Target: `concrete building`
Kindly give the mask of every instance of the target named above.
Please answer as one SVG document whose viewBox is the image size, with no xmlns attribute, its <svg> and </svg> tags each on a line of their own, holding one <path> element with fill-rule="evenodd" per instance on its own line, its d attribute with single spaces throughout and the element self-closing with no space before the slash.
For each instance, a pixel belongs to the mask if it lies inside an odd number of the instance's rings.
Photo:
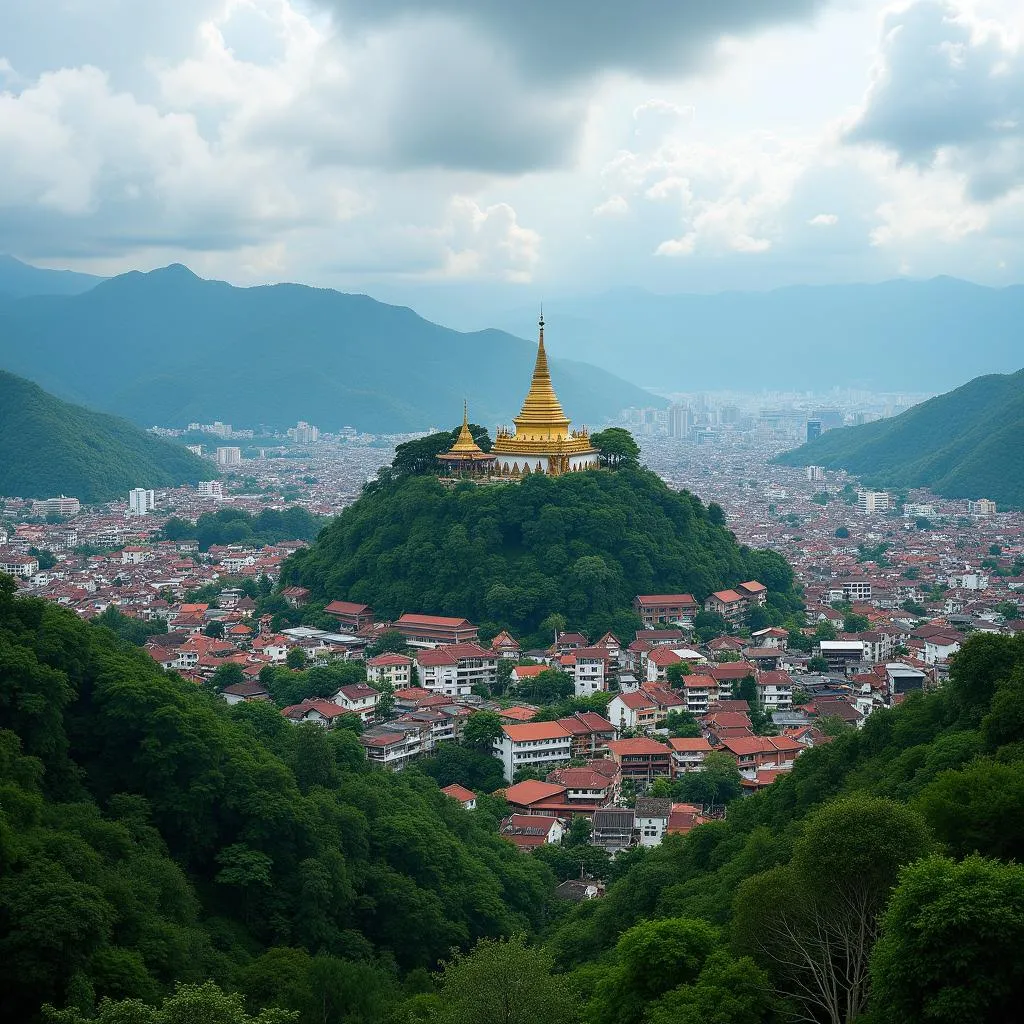
<svg viewBox="0 0 1024 1024">
<path fill-rule="evenodd" d="M 968 513 L 976 517 L 985 518 L 995 515 L 997 510 L 996 503 L 986 498 L 968 501 Z"/>
<path fill-rule="evenodd" d="M 494 755 L 501 761 L 506 779 L 512 781 L 515 771 L 522 767 L 553 766 L 571 760 L 572 736 L 565 728 L 556 722 L 503 725 L 502 736 L 494 741 Z"/>
<path fill-rule="evenodd" d="M 879 491 L 859 490 L 857 494 L 857 507 L 860 512 L 870 514 L 885 512 L 890 509 L 890 497 L 887 492 Z"/>
<path fill-rule="evenodd" d="M 135 488 L 129 492 L 128 500 L 130 513 L 134 515 L 145 515 L 155 507 L 155 495 L 153 489 Z"/>
<path fill-rule="evenodd" d="M 223 488 L 220 480 L 211 480 L 207 481 L 200 481 L 198 485 L 198 494 L 202 497 L 209 497 L 219 499 L 223 498 Z"/>
<path fill-rule="evenodd" d="M 241 448 L 234 446 L 227 447 L 218 447 L 216 450 L 216 462 L 218 466 L 225 467 L 238 467 L 242 464 Z"/>
<path fill-rule="evenodd" d="M 79 514 L 81 510 L 81 504 L 78 498 L 61 496 L 33 502 L 33 513 L 37 515 L 47 515 L 74 516 Z"/>
</svg>

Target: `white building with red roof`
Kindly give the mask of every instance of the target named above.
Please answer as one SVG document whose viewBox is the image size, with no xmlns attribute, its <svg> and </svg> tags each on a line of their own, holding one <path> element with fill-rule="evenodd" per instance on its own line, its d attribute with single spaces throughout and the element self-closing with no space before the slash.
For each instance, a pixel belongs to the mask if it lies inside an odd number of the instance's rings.
<svg viewBox="0 0 1024 1024">
<path fill-rule="evenodd" d="M 399 653 L 385 653 L 366 660 L 367 679 L 370 683 L 390 685 L 395 692 L 407 689 L 411 687 L 413 659 Z"/>
<path fill-rule="evenodd" d="M 506 779 L 512 780 L 517 769 L 524 767 L 544 767 L 563 763 L 571 759 L 572 734 L 557 722 L 532 723 L 502 725 L 502 735 L 494 741 L 494 754 L 502 763 Z"/>
</svg>

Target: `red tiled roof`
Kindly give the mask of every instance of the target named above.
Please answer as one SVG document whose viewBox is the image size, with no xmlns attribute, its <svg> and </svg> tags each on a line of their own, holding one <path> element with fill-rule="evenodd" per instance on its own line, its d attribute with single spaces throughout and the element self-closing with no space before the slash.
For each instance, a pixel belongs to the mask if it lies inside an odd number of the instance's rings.
<svg viewBox="0 0 1024 1024">
<path fill-rule="evenodd" d="M 527 780 L 504 789 L 505 799 L 511 804 L 522 806 L 527 806 L 559 796 L 565 792 L 567 786 L 536 780 Z"/>
<path fill-rule="evenodd" d="M 523 724 L 507 724 L 502 726 L 503 732 L 513 742 L 530 742 L 545 739 L 557 739 L 568 738 L 570 734 L 560 725 L 556 722 L 549 722 L 535 723 L 531 722 Z"/>
<path fill-rule="evenodd" d="M 671 749 L 664 744 L 647 738 L 634 738 L 609 741 L 608 746 L 610 751 L 615 754 L 624 755 L 655 754 L 668 754 Z"/>
<path fill-rule="evenodd" d="M 456 783 L 442 788 L 441 792 L 445 793 L 448 796 L 461 802 L 465 802 L 477 799 L 474 792 Z"/>
</svg>

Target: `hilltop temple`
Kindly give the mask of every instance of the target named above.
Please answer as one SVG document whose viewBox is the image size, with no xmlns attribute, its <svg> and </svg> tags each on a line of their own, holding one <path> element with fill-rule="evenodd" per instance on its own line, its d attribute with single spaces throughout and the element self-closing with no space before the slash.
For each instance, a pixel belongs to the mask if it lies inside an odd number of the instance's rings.
<svg viewBox="0 0 1024 1024">
<path fill-rule="evenodd" d="M 544 322 L 542 314 L 539 321 L 539 338 L 537 355 L 530 388 L 519 415 L 514 418 L 515 429 L 499 428 L 491 452 L 495 460 L 493 473 L 499 476 L 513 477 L 539 472 L 551 476 L 598 467 L 598 451 L 592 446 L 587 430 L 569 431 L 570 424 L 553 389 L 544 344 Z"/>
<path fill-rule="evenodd" d="M 535 473 L 554 476 L 598 467 L 598 452 L 592 445 L 586 428 L 573 432 L 552 386 L 544 343 L 544 321 L 541 313 L 537 355 L 530 388 L 519 415 L 514 418 L 515 429 L 499 428 L 490 453 L 484 453 L 474 440 L 468 426 L 468 409 L 464 408 L 463 424 L 455 445 L 436 457 L 448 471 L 459 475 L 490 476 L 502 478 L 516 478 Z"/>
</svg>

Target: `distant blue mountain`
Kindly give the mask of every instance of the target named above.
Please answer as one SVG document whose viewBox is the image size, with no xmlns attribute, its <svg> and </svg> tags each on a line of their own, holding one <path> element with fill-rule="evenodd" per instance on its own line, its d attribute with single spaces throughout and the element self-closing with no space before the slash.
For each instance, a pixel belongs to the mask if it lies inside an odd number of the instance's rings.
<svg viewBox="0 0 1024 1024">
<path fill-rule="evenodd" d="M 75 295 L 89 290 L 105 278 L 67 270 L 52 270 L 34 267 L 8 255 L 0 255 L 0 296 L 12 298 L 40 295 Z"/>
<path fill-rule="evenodd" d="M 369 297 L 291 284 L 246 288 L 200 279 L 185 267 L 176 265 L 147 273 L 132 272 L 108 280 L 77 296 L 31 296 L 0 305 L 0 366 L 31 379 L 64 398 L 122 415 L 140 424 L 180 426 L 216 418 L 239 425 L 289 426 L 301 417 L 329 431 L 349 424 L 372 431 L 403 431 L 458 424 L 466 398 L 474 421 L 491 427 L 516 415 L 529 384 L 537 343 L 493 330 L 462 334 L 423 319 L 410 309 L 383 304 Z M 567 413 L 579 424 L 600 425 L 627 406 L 662 402 L 624 379 L 585 363 L 560 359 L 563 344 L 553 333 L 548 340 L 554 381 Z M 535 312 L 518 325 L 523 334 L 533 330 Z"/>
<path fill-rule="evenodd" d="M 767 292 L 658 295 L 637 289 L 619 289 L 594 296 L 550 301 L 548 320 L 564 355 L 586 360 L 615 373 L 624 373 L 641 385 L 681 391 L 721 389 L 827 389 L 833 386 L 924 392 L 945 391 L 976 375 L 1016 371 L 1024 348 L 1024 286 L 990 289 L 947 276 L 924 281 L 897 280 L 876 284 L 789 287 Z M 526 308 L 488 319 L 491 325 L 505 329 L 529 312 Z"/>
</svg>

